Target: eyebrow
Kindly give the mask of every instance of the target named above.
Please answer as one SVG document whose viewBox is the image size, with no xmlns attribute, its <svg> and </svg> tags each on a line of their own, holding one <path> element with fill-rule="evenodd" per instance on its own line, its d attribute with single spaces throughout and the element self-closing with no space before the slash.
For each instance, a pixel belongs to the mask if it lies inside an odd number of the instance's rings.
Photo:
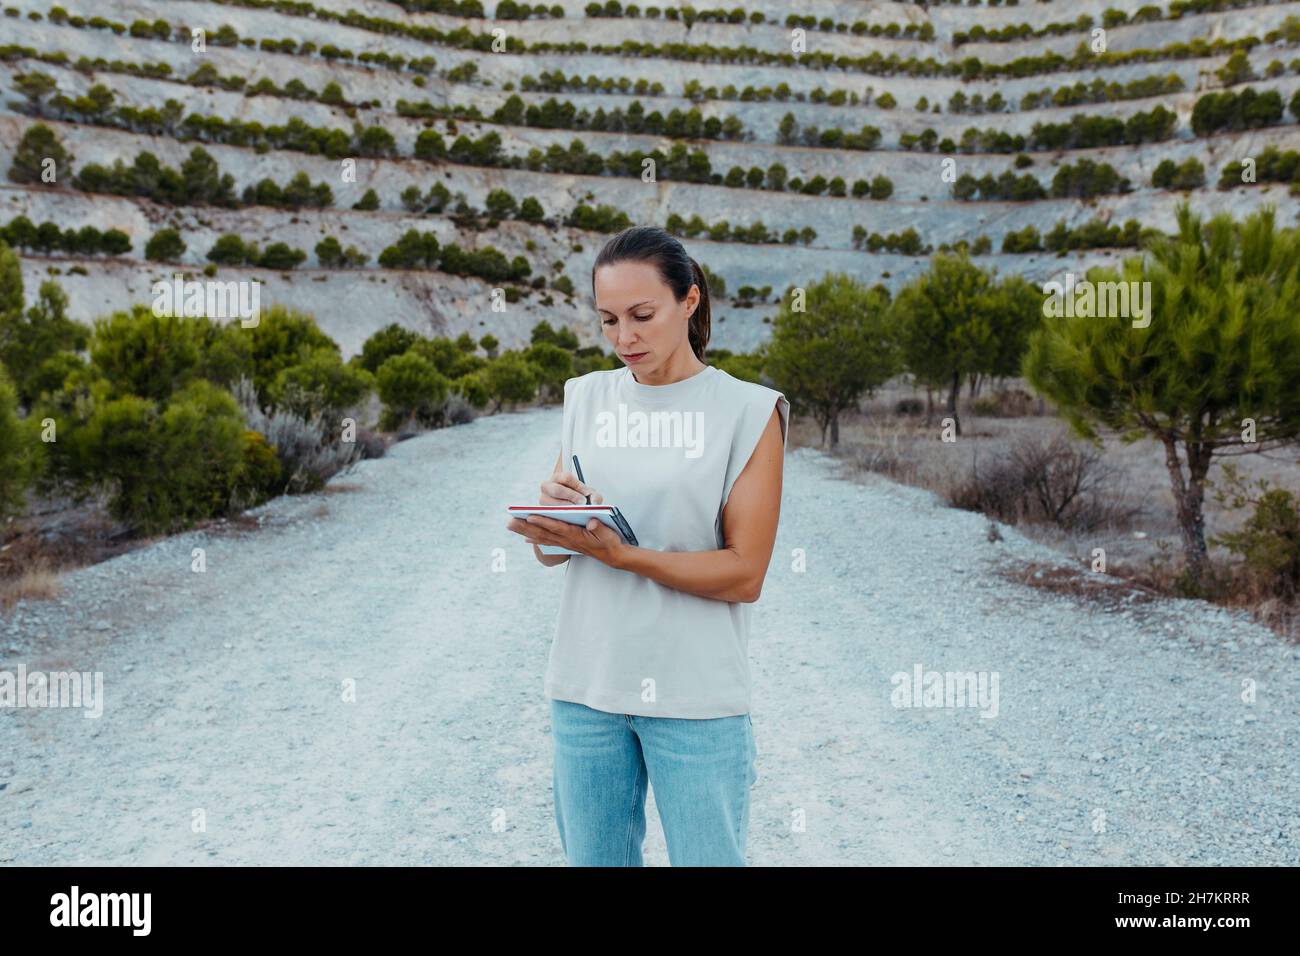
<svg viewBox="0 0 1300 956">
<path fill-rule="evenodd" d="M 646 304 L 653 304 L 656 300 L 642 300 L 642 301 L 634 304 L 628 307 L 624 312 L 629 312 L 634 309 Z M 610 315 L 615 315 L 615 313 L 609 311 L 598 307 L 597 311 Z"/>
</svg>

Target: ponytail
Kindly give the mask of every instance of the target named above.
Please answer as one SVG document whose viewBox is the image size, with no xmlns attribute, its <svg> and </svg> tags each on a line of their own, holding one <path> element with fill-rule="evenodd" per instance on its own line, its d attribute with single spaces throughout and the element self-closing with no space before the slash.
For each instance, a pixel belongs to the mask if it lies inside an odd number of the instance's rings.
<svg viewBox="0 0 1300 956">
<path fill-rule="evenodd" d="M 695 283 L 700 289 L 700 298 L 694 311 L 689 318 L 688 336 L 692 348 L 697 358 L 703 363 L 705 350 L 710 337 L 711 327 L 711 310 L 708 284 L 702 268 L 696 260 L 690 258 Z"/>
</svg>

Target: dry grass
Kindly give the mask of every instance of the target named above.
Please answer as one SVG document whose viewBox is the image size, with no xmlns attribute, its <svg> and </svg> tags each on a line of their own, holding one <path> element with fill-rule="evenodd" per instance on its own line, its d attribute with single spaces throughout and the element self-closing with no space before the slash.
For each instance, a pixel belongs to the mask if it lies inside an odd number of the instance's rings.
<svg viewBox="0 0 1300 956">
<path fill-rule="evenodd" d="M 322 490 L 326 494 L 335 494 L 356 492 L 364 487 L 359 483 L 335 482 L 326 485 Z"/>
<path fill-rule="evenodd" d="M 1007 580 L 1023 585 L 1077 598 L 1091 605 L 1100 605 L 1116 609 L 1129 607 L 1136 603 L 1149 604 L 1163 596 L 1161 591 L 1115 574 L 1101 574 L 1070 566 L 1031 563 L 1013 568 L 1001 568 L 998 573 Z"/>
<path fill-rule="evenodd" d="M 263 525 L 258 518 L 241 512 L 241 513 L 210 521 L 199 525 L 205 532 L 215 537 L 228 536 L 238 536 L 258 530 Z"/>
<path fill-rule="evenodd" d="M 840 446 L 834 453 L 846 463 L 909 484 L 926 488 L 949 500 L 975 469 L 1008 459 L 1017 443 L 1026 438 L 1046 443 L 1057 437 L 1074 438 L 1068 425 L 1045 408 L 1046 414 L 1015 417 L 974 415 L 967 394 L 960 404 L 963 433 L 955 442 L 941 442 L 940 430 L 943 408 L 937 405 L 932 424 L 926 427 L 924 415 L 899 415 L 894 410 L 900 400 L 918 399 L 924 409 L 925 393 L 896 380 L 840 418 Z M 1113 518 L 1108 528 L 1082 535 L 1050 526 L 1027 524 L 1020 529 L 1036 539 L 1087 558 L 1094 547 L 1106 547 L 1108 557 L 1127 560 L 1158 559 L 1162 548 L 1181 549 L 1181 545 L 1163 448 L 1150 440 L 1127 445 L 1107 440 L 1102 459 L 1115 473 L 1104 494 Z M 1263 478 L 1300 494 L 1300 473 L 1295 454 L 1251 455 L 1231 458 L 1248 481 Z M 1205 504 L 1207 536 L 1238 529 L 1249 514 L 1222 508 L 1207 494 Z M 819 429 L 809 417 L 799 417 L 791 431 L 791 445 L 822 448 Z M 1211 466 L 1210 481 L 1220 477 L 1218 464 Z"/>
<path fill-rule="evenodd" d="M 0 588 L 5 596 L 0 602 L 0 608 L 7 609 L 20 598 L 41 599 L 57 596 L 54 583 L 65 572 L 106 560 L 146 544 L 152 539 L 131 538 L 121 526 L 107 517 L 101 502 L 59 507 L 48 501 L 41 501 L 30 516 L 12 520 L 0 527 Z"/>
<path fill-rule="evenodd" d="M 1015 392 L 1024 384 L 1010 383 L 1011 392 L 998 402 L 986 393 L 973 402 L 965 393 L 958 402 L 963 432 L 954 443 L 941 441 L 942 397 L 938 396 L 930 425 L 925 424 L 925 392 L 895 380 L 840 419 L 840 445 L 833 453 L 854 471 L 872 472 L 906 484 L 926 488 L 948 501 L 984 504 L 1000 489 L 973 489 L 1014 476 L 1013 462 L 1026 459 L 1025 449 L 1048 448 L 1061 441 L 1078 442 L 1066 422 Z M 1060 550 L 1087 569 L 1097 548 L 1104 551 L 1109 577 L 1081 574 L 1062 581 L 1056 573 L 1033 577 L 1043 568 L 1030 568 L 1028 585 L 1068 589 L 1082 595 L 1102 595 L 1094 585 L 1122 578 L 1143 594 L 1180 594 L 1182 545 L 1163 447 L 1151 440 L 1129 444 L 1107 439 L 1099 462 L 1104 479 L 1091 489 L 1085 521 L 1056 523 L 1024 519 L 1016 510 L 1002 517 L 1030 538 Z M 1217 603 L 1246 609 L 1277 632 L 1294 638 L 1297 628 L 1297 609 L 1247 587 L 1232 556 L 1212 543 L 1213 536 L 1238 529 L 1250 515 L 1248 509 L 1231 510 L 1216 503 L 1208 489 L 1204 507 L 1213 576 L 1210 592 Z M 1262 479 L 1300 494 L 1300 475 L 1295 453 L 1235 456 L 1230 459 L 1248 481 Z M 820 431 L 812 420 L 802 416 L 791 431 L 791 444 L 822 448 Z M 1213 464 L 1208 478 L 1212 483 L 1222 476 L 1219 464 Z"/>
<path fill-rule="evenodd" d="M 42 560 L 28 566 L 12 577 L 0 578 L 0 608 L 7 612 L 19 601 L 51 600 L 58 597 L 62 592 L 59 573 L 49 565 L 48 560 Z"/>
</svg>

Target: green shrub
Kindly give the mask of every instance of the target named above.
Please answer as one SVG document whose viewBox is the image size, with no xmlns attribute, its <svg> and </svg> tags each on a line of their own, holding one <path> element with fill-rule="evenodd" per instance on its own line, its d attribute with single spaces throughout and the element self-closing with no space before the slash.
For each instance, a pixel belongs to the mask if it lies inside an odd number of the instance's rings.
<svg viewBox="0 0 1300 956">
<path fill-rule="evenodd" d="M 177 262 L 185 252 L 186 246 L 178 231 L 172 228 L 164 228 L 153 235 L 145 246 L 145 256 L 147 260 L 158 262 Z"/>
<path fill-rule="evenodd" d="M 276 242 L 266 247 L 259 256 L 256 264 L 263 268 L 286 271 L 294 269 L 305 261 L 306 253 L 302 250 L 289 247 L 286 243 Z"/>
<path fill-rule="evenodd" d="M 537 380 L 548 398 L 562 400 L 564 383 L 569 378 L 573 376 L 573 357 L 570 351 L 550 342 L 538 342 L 531 345 L 524 353 L 526 359 L 537 369 Z"/>
<path fill-rule="evenodd" d="M 316 350 L 325 349 L 338 352 L 338 345 L 317 326 L 313 317 L 307 314 L 291 310 L 279 303 L 263 311 L 258 325 L 248 329 L 241 329 L 236 322 L 232 334 L 246 337 L 251 341 L 250 353 L 253 383 L 261 406 L 267 408 L 274 406 L 272 395 L 275 382 L 281 371 L 308 360 Z"/>
<path fill-rule="evenodd" d="M 322 268 L 338 269 L 359 267 L 365 264 L 369 257 L 358 250 L 356 246 L 350 245 L 344 248 L 334 236 L 327 236 L 316 245 L 314 249 L 318 262 Z"/>
<path fill-rule="evenodd" d="M 373 373 L 389 358 L 404 354 L 421 338 L 417 333 L 395 323 L 390 323 L 374 333 L 364 342 L 357 361 L 363 368 Z"/>
<path fill-rule="evenodd" d="M 218 238 L 207 255 L 208 260 L 218 265 L 242 265 L 253 264 L 257 260 L 259 253 L 255 243 L 247 243 L 237 234 L 224 234 Z"/>
<path fill-rule="evenodd" d="M 519 218 L 524 221 L 534 223 L 542 221 L 545 215 L 543 208 L 538 200 L 534 197 L 528 196 L 521 202 L 519 210 Z"/>
<path fill-rule="evenodd" d="M 484 373 L 480 370 L 466 374 L 455 380 L 454 387 L 473 408 L 480 409 L 485 408 L 491 399 L 489 386 Z"/>
<path fill-rule="evenodd" d="M 1245 569 L 1263 591 L 1293 603 L 1300 594 L 1300 499 L 1284 488 L 1272 488 L 1261 495 L 1255 503 L 1253 512 L 1240 531 L 1220 535 L 1218 541 L 1230 551 L 1242 557 Z"/>
<path fill-rule="evenodd" d="M 535 398 L 538 386 L 538 369 L 519 352 L 511 351 L 501 355 L 488 366 L 484 372 L 492 398 L 495 402 L 493 412 L 498 411 L 506 403 L 530 402 Z"/>
<path fill-rule="evenodd" d="M 154 401 L 165 401 L 176 391 L 186 386 L 199 374 L 201 362 L 199 347 L 200 327 L 206 320 L 175 316 L 157 316 L 147 305 L 135 304 L 130 312 L 120 311 L 96 320 L 89 347 L 94 367 L 111 384 L 115 397 L 131 395 Z"/>
<path fill-rule="evenodd" d="M 0 365 L 0 519 L 22 513 L 27 489 L 40 469 L 42 445 L 36 432 L 37 422 L 31 419 L 22 420 L 17 417 L 17 393 L 5 376 L 4 369 Z"/>
<path fill-rule="evenodd" d="M 260 432 L 248 429 L 243 432 L 240 466 L 233 477 L 230 498 L 231 511 L 240 511 L 260 504 L 277 493 L 281 486 L 282 467 L 276 450 Z"/>
<path fill-rule="evenodd" d="M 1192 129 L 1197 136 L 1204 136 L 1224 130 L 1234 131 L 1269 126 L 1282 121 L 1283 102 L 1278 91 L 1269 89 L 1261 93 L 1249 86 L 1237 93 L 1229 90 L 1218 93 L 1208 93 L 1197 99 L 1192 112 L 1191 121 Z"/>
<path fill-rule="evenodd" d="M 372 374 L 365 369 L 344 363 L 336 349 L 318 348 L 311 351 L 302 361 L 280 371 L 272 384 L 269 396 L 277 407 L 283 407 L 295 414 L 308 419 L 315 417 L 338 418 L 346 410 L 360 403 L 372 390 L 374 383 Z"/>
<path fill-rule="evenodd" d="M 165 404 L 136 395 L 127 395 L 97 406 L 83 426 L 73 429 L 68 440 L 77 445 L 86 481 L 109 491 L 109 513 L 133 530 L 145 534 L 167 533 L 185 528 L 198 521 L 226 513 L 244 461 L 244 423 L 232 395 L 204 380 L 196 380 L 174 394 Z"/>
<path fill-rule="evenodd" d="M 87 345 L 91 329 L 66 316 L 67 296 L 58 284 L 49 280 L 41 284 L 37 300 L 24 314 L 21 310 L 3 311 L 5 301 L 23 303 L 21 274 L 4 268 L 5 258 L 14 256 L 12 251 L 0 247 L 0 284 L 7 287 L 9 294 L 0 296 L 0 365 L 8 369 L 20 406 L 28 409 L 44 388 L 58 387 L 62 380 L 53 381 L 47 364 L 61 353 L 82 351 Z"/>
<path fill-rule="evenodd" d="M 1220 503 L 1236 508 L 1252 505 L 1252 512 L 1238 531 L 1219 534 L 1211 539 L 1242 559 L 1239 573 L 1247 589 L 1262 597 L 1279 598 L 1291 605 L 1300 599 L 1300 498 L 1285 488 L 1271 486 L 1262 479 L 1249 486 L 1234 463 L 1223 464 L 1224 485 L 1214 489 L 1214 497 Z"/>
<path fill-rule="evenodd" d="M 27 129 L 19 141 L 8 176 L 11 181 L 24 184 L 40 184 L 45 167 L 45 159 L 53 159 L 56 182 L 71 183 L 73 179 L 73 156 L 68 152 L 52 129 L 43 123 L 37 123 Z"/>
<path fill-rule="evenodd" d="M 450 382 L 429 359 L 412 351 L 390 358 L 381 365 L 376 376 L 378 394 L 384 406 L 379 426 L 386 430 L 395 430 L 413 419 L 420 424 L 431 426 L 439 424 L 440 411 L 447 398 Z"/>
</svg>

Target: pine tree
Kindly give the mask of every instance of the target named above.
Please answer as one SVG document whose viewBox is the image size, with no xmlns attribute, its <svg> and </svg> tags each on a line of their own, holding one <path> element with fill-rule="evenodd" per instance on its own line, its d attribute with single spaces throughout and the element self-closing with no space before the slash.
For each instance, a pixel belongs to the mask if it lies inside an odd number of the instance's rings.
<svg viewBox="0 0 1300 956">
<path fill-rule="evenodd" d="M 1223 213 L 1204 224 L 1184 202 L 1177 211 L 1178 233 L 1153 242 L 1148 256 L 1126 260 L 1121 270 L 1090 270 L 1089 280 L 1150 282 L 1148 325 L 1142 328 L 1125 315 L 1050 319 L 1031 339 L 1022 372 L 1035 388 L 1053 400 L 1081 436 L 1097 441 L 1107 429 L 1128 443 L 1147 436 L 1163 444 L 1185 554 L 1187 583 L 1194 594 L 1204 587 L 1208 566 L 1203 503 L 1207 475 L 1214 456 L 1247 453 L 1300 443 L 1300 231 L 1276 229 L 1273 209 L 1264 209 L 1239 224 Z"/>
<path fill-rule="evenodd" d="M 808 286 L 799 300 L 785 295 L 769 341 L 763 349 L 763 369 L 789 400 L 795 415 L 807 409 L 820 425 L 823 443 L 829 428 L 831 448 L 839 444 L 839 415 L 889 379 L 898 370 L 897 351 L 887 320 L 889 296 L 882 286 L 868 288 L 848 274 L 831 274 Z"/>
</svg>

